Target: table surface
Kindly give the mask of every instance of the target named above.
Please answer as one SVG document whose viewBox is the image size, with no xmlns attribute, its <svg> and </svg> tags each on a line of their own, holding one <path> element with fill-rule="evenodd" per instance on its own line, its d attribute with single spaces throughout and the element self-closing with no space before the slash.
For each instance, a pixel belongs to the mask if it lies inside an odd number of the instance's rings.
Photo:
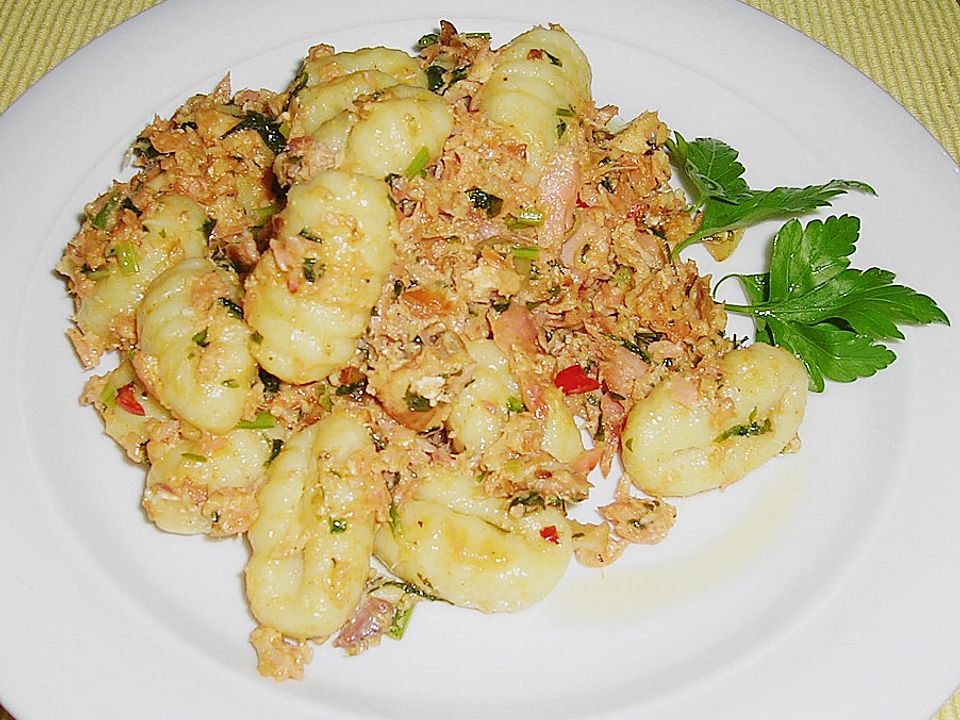
<svg viewBox="0 0 960 720">
<path fill-rule="evenodd" d="M 745 0 L 749 4 L 785 22 L 833 50 L 880 85 L 923 124 L 955 160 L 960 163 L 960 0 Z M 156 4 L 161 0 L 0 0 L 0 113 L 35 82 L 73 52 L 122 21 Z M 960 689 L 939 710 L 934 720 L 960 720 Z M 0 707 L 0 720 L 11 720 L 9 714 Z"/>
</svg>

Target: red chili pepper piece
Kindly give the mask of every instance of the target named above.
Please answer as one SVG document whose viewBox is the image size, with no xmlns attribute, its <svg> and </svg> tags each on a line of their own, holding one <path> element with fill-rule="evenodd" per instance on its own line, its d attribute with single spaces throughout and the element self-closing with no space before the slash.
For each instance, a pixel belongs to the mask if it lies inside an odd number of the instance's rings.
<svg viewBox="0 0 960 720">
<path fill-rule="evenodd" d="M 527 59 L 541 59 L 543 55 L 542 51 L 538 49 L 532 49 L 528 52 Z"/>
<path fill-rule="evenodd" d="M 560 538 L 556 526 L 552 525 L 542 528 L 539 532 L 541 537 L 549 542 L 559 545 L 560 543 Z"/>
<path fill-rule="evenodd" d="M 139 416 L 146 416 L 145 410 L 137 400 L 134 393 L 134 386 L 132 382 L 118 389 L 116 397 L 117 405 L 128 413 Z"/>
<path fill-rule="evenodd" d="M 582 393 L 600 389 L 600 383 L 595 379 L 588 376 L 579 364 L 574 364 L 560 371 L 556 376 L 554 380 L 554 385 L 559 388 L 567 395 Z"/>
</svg>

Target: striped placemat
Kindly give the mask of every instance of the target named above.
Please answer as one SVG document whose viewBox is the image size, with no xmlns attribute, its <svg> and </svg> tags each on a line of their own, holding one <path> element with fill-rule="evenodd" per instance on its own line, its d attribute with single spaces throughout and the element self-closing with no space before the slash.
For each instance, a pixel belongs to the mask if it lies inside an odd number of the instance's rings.
<svg viewBox="0 0 960 720">
<path fill-rule="evenodd" d="M 960 163 L 960 0 L 746 0 L 749 4 L 793 26 L 845 58 L 891 94 L 931 132 L 956 161 Z M 74 51 L 122 21 L 156 4 L 159 0 L 1 0 L 0 5 L 0 113 L 7 108 L 27 88 Z M 937 713 L 936 720 L 960 720 L 960 690 Z M 0 720 L 12 720 L 9 714 L 0 706 Z"/>
</svg>

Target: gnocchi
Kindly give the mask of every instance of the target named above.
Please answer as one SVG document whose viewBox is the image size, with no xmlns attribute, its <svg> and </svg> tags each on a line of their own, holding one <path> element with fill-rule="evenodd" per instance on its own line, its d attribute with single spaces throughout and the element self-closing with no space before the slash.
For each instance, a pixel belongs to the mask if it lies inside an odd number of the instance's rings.
<svg viewBox="0 0 960 720">
<path fill-rule="evenodd" d="M 808 383 L 807 375 L 800 360 L 785 350 L 760 343 L 729 352 L 720 362 L 721 383 L 716 403 L 701 399 L 684 402 L 676 398 L 683 392 L 677 386 L 689 380 L 673 376 L 660 383 L 648 397 L 635 405 L 627 418 L 622 437 L 624 466 L 634 484 L 646 493 L 656 496 L 685 496 L 729 485 L 783 451 L 795 437 L 804 413 Z"/>
<path fill-rule="evenodd" d="M 549 506 L 517 518 L 509 513 L 509 502 L 484 495 L 468 468 L 452 463 L 431 466 L 411 497 L 397 508 L 392 522 L 382 526 L 376 534 L 376 553 L 390 571 L 427 592 L 461 606 L 488 612 L 514 611 L 528 606 L 544 598 L 561 578 L 573 554 L 568 521 L 559 509 Z"/>
<path fill-rule="evenodd" d="M 79 297 L 75 319 L 79 335 L 77 344 L 87 348 L 86 366 L 95 365 L 104 350 L 116 347 L 130 347 L 135 340 L 134 319 L 140 303 L 148 287 L 160 274 L 182 259 L 204 257 L 207 246 L 204 228 L 208 216 L 197 203 L 181 195 L 169 193 L 160 195 L 145 208 L 139 218 L 124 218 L 125 222 L 113 221 L 104 264 L 90 269 L 85 275 L 88 285 Z M 118 216 L 123 209 L 116 193 L 98 210 L 98 215 L 116 204 L 110 211 Z M 80 269 L 61 263 L 61 271 L 69 275 L 83 274 Z"/>
<path fill-rule="evenodd" d="M 472 380 L 454 401 L 448 422 L 456 448 L 472 452 L 481 452 L 487 449 L 500 435 L 508 421 L 511 405 L 516 409 L 521 405 L 519 386 L 510 374 L 507 358 L 491 339 L 475 340 L 467 346 L 467 351 L 476 364 Z"/>
<path fill-rule="evenodd" d="M 467 351 L 475 363 L 472 380 L 457 397 L 452 406 L 448 422 L 455 447 L 464 451 L 481 453 L 491 447 L 507 426 L 511 412 L 515 413 L 524 409 L 519 385 L 510 372 L 507 357 L 491 339 L 480 339 L 467 344 Z M 584 450 L 580 431 L 560 392 L 555 387 L 543 388 L 545 410 L 543 420 L 543 450 L 562 462 L 570 462 Z"/>
<path fill-rule="evenodd" d="M 395 215 L 387 197 L 384 183 L 367 176 L 331 169 L 318 174 L 309 182 L 290 189 L 286 207 L 277 218 L 280 231 L 273 252 L 265 252 L 246 283 L 245 318 L 259 339 L 252 346 L 253 355 L 264 369 L 290 383 L 304 383 L 319 380 L 347 363 L 369 321 L 370 311 L 380 294 L 393 259 L 399 234 Z M 294 246 L 289 253 L 280 243 Z"/>
<path fill-rule="evenodd" d="M 301 71 L 305 76 L 306 87 L 318 86 L 342 77 L 348 77 L 358 72 L 375 71 L 391 77 L 398 83 L 414 86 L 427 87 L 426 75 L 416 59 L 399 49 L 380 47 L 364 48 L 354 51 L 336 53 L 328 46 L 321 45 L 316 47 L 305 61 Z"/>
<path fill-rule="evenodd" d="M 139 347 L 133 356 L 133 364 L 139 378 L 146 388 L 178 417 L 195 426 L 213 433 L 225 433 L 234 428 L 246 412 L 257 371 L 256 365 L 249 351 L 249 331 L 239 315 L 240 287 L 236 276 L 205 258 L 194 258 L 180 262 L 155 280 L 145 295 L 137 316 Z"/>
<path fill-rule="evenodd" d="M 572 113 L 579 104 L 590 100 L 591 72 L 587 58 L 571 37 L 561 28 L 555 26 L 548 28 L 538 27 L 520 35 L 505 46 L 498 55 L 491 78 L 479 93 L 479 107 L 493 122 L 505 128 L 510 136 L 524 144 L 529 165 L 528 182 L 535 184 L 562 139 L 557 125 L 563 120 L 557 113 Z"/>
<path fill-rule="evenodd" d="M 134 142 L 136 175 L 88 204 L 85 219 L 58 266 L 75 301 L 74 348 L 89 369 L 109 350 L 121 351 L 116 368 L 87 381 L 80 400 L 95 407 L 107 433 L 146 473 L 140 506 L 147 520 L 166 533 L 245 537 L 250 549 L 242 587 L 256 626 L 250 634 L 261 674 L 279 679 L 300 678 L 317 642 L 355 654 L 403 633 L 415 603 L 435 599 L 485 613 L 514 612 L 545 600 L 571 564 L 605 568 L 633 546 L 660 543 L 673 526 L 678 510 L 661 499 L 727 486 L 795 443 L 808 388 L 804 368 L 790 353 L 758 343 L 741 349 L 725 335 L 726 314 L 692 261 L 679 263 L 670 253 L 696 230 L 684 193 L 670 186 L 669 130 L 653 111 L 611 131 L 615 108 L 593 102 L 591 67 L 577 43 L 560 26 L 535 27 L 496 49 L 485 33 L 460 33 L 446 21 L 419 41 L 420 56 L 379 46 L 341 53 L 326 45 L 313 46 L 286 91 L 231 90 L 226 78 L 208 95 L 191 97 L 171 118 L 156 118 Z M 573 521 L 571 509 L 589 498 L 596 484 L 614 495 L 588 522 Z M 627 474 L 607 476 L 619 456 Z"/>
<path fill-rule="evenodd" d="M 152 460 L 143 495 L 142 504 L 148 518 L 162 530 L 182 534 L 234 535 L 245 531 L 257 516 L 258 510 L 255 496 L 275 447 L 282 446 L 282 438 L 255 429 L 235 429 L 215 439 L 201 436 L 192 440 L 184 438 L 164 443 L 161 452 L 149 448 Z"/>
<path fill-rule="evenodd" d="M 94 376 L 87 381 L 80 401 L 95 407 L 104 423 L 104 432 L 116 442 L 133 462 L 142 463 L 147 461 L 145 448 L 155 427 L 170 421 L 170 414 L 162 404 L 146 392 L 137 378 L 130 362 L 125 360 L 115 369 L 101 376 Z"/>
<path fill-rule="evenodd" d="M 370 459 L 374 449 L 368 429 L 359 417 L 341 410 L 294 434 L 271 464 L 257 498 L 259 514 L 247 533 L 252 553 L 244 571 L 246 593 L 253 613 L 262 626 L 273 628 L 293 639 L 326 638 L 348 620 L 359 601 L 367 577 L 374 539 L 376 503 Z"/>
<path fill-rule="evenodd" d="M 444 144 L 453 129 L 453 110 L 433 92 L 420 88 L 398 85 L 381 93 L 377 100 L 359 108 L 360 119 L 352 127 L 344 147 L 341 167 L 346 170 L 381 178 L 394 174 L 418 174 L 417 163 L 425 166 L 438 158 Z"/>
</svg>

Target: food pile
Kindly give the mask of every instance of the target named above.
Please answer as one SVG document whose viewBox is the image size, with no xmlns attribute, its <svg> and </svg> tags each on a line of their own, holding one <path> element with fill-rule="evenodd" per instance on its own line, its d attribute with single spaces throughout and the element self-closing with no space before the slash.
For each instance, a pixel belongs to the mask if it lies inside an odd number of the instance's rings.
<svg viewBox="0 0 960 720">
<path fill-rule="evenodd" d="M 676 249 L 696 234 L 704 218 L 671 183 L 669 128 L 651 111 L 623 124 L 615 107 L 594 105 L 588 58 L 560 26 L 536 27 L 495 50 L 485 33 L 460 33 L 445 21 L 438 32 L 420 39 L 419 56 L 381 47 L 339 53 L 324 44 L 312 48 L 287 90 L 231 90 L 227 78 L 209 94 L 192 97 L 168 119 L 156 118 L 132 144 L 136 174 L 93 200 L 58 266 L 77 305 L 70 338 L 86 369 L 115 352 L 117 368 L 88 380 L 81 399 L 100 413 L 108 433 L 147 473 L 142 505 L 147 517 L 165 532 L 247 537 L 251 552 L 245 571 L 246 596 L 259 625 L 251 634 L 261 673 L 280 679 L 301 677 L 313 643 L 328 639 L 351 654 L 403 633 L 415 603 L 429 598 L 487 612 L 514 611 L 545 598 L 574 559 L 592 568 L 614 562 L 630 544 L 657 543 L 670 531 L 676 512 L 662 497 L 686 495 L 729 484 L 782 451 L 794 450 L 809 379 L 794 353 L 762 343 L 746 346 L 725 336 L 726 312 L 693 262 L 679 259 Z M 610 476 L 612 498 L 589 524 L 567 516 Z M 738 231 L 721 228 L 710 239 L 735 242 Z M 620 458 L 627 473 L 610 474 Z"/>
</svg>

